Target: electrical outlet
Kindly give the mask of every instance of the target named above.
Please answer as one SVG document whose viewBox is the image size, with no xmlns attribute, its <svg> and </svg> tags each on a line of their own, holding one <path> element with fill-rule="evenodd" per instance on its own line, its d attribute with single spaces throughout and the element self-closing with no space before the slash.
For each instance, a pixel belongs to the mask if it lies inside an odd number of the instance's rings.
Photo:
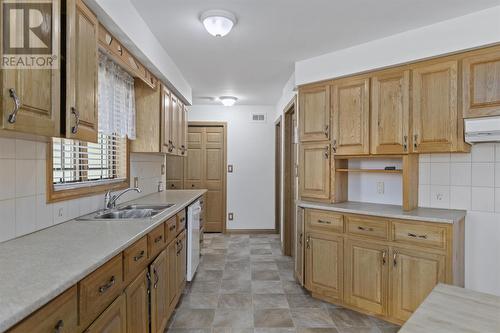
<svg viewBox="0 0 500 333">
<path fill-rule="evenodd" d="M 64 208 L 59 208 L 58 213 L 58 217 L 63 217 L 64 213 Z"/>
<path fill-rule="evenodd" d="M 231 221 L 234 219 L 234 215 L 231 211 L 231 213 L 228 213 L 228 220 Z"/>
<path fill-rule="evenodd" d="M 166 168 L 165 164 L 162 164 L 161 167 L 161 175 L 165 175 L 166 169 Z"/>
<path fill-rule="evenodd" d="M 438 192 L 437 194 L 436 192 L 436 200 L 441 201 L 442 201 L 444 196 L 443 194 Z"/>
<path fill-rule="evenodd" d="M 134 187 L 137 188 L 139 187 L 139 179 L 138 177 L 134 177 Z"/>
<path fill-rule="evenodd" d="M 377 194 L 384 194 L 385 190 L 385 186 L 384 182 L 377 182 Z"/>
</svg>

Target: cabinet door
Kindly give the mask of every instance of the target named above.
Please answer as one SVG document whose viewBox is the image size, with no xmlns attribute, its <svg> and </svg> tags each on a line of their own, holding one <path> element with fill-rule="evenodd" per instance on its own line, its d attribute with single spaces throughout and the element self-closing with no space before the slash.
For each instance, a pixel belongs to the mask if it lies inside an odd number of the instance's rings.
<svg viewBox="0 0 500 333">
<path fill-rule="evenodd" d="M 184 185 L 183 186 L 184 172 L 184 158 L 178 156 L 166 155 L 166 189 L 183 189 Z"/>
<path fill-rule="evenodd" d="M 406 321 L 438 283 L 445 282 L 445 259 L 444 255 L 426 253 L 419 250 L 410 250 L 393 248 L 391 258 L 391 285 L 392 291 L 391 299 L 392 307 L 391 316 L 396 318 L 402 321 Z"/>
<path fill-rule="evenodd" d="M 318 87 L 301 89 L 299 96 L 300 136 L 300 142 L 313 141 L 324 141 L 330 139 L 330 94 L 329 87 L 326 85 Z"/>
<path fill-rule="evenodd" d="M 157 153 L 161 152 L 160 132 L 161 132 L 159 123 L 161 115 L 160 114 L 160 109 L 161 91 L 159 87 L 153 89 L 143 82 L 137 79 L 134 84 L 135 101 L 136 109 L 136 140 L 130 140 L 130 148 L 131 152 L 148 153 Z"/>
<path fill-rule="evenodd" d="M 169 90 L 162 86 L 161 101 L 161 137 L 162 151 L 166 153 L 173 153 L 172 131 L 172 121 L 171 117 L 172 113 L 172 96 Z"/>
<path fill-rule="evenodd" d="M 343 241 L 342 237 L 330 235 L 323 233 L 308 233 L 306 239 L 306 261 L 305 280 L 306 288 L 314 293 L 326 296 L 330 298 L 338 299 L 342 299 L 343 259 Z"/>
<path fill-rule="evenodd" d="M 97 105 L 98 91 L 98 49 L 97 45 L 98 37 L 98 22 L 96 17 L 81 0 L 70 0 L 67 5 L 67 21 L 68 30 L 66 44 L 67 42 L 67 54 L 66 99 L 66 137 L 91 142 L 97 142 L 98 124 L 98 109 Z"/>
<path fill-rule="evenodd" d="M 184 157 L 187 153 L 187 141 L 188 121 L 188 115 L 187 113 L 188 111 L 186 106 L 184 106 L 182 111 L 181 112 L 182 117 L 180 126 L 182 131 L 180 137 L 181 146 L 181 150 L 180 155 Z"/>
<path fill-rule="evenodd" d="M 151 316 L 151 333 L 163 333 L 167 325 L 169 313 L 169 305 L 167 297 L 168 293 L 168 283 L 169 275 L 168 271 L 169 269 L 168 265 L 167 250 L 163 250 L 160 254 L 150 266 L 151 288 L 151 308 L 150 312 Z"/>
<path fill-rule="evenodd" d="M 297 216 L 295 228 L 295 246 L 294 261 L 295 277 L 300 285 L 304 286 L 304 244 L 305 240 L 304 229 L 304 209 L 297 206 Z"/>
<path fill-rule="evenodd" d="M 487 116 L 496 116 L 500 115 L 500 48 L 496 47 L 484 53 L 468 57 L 463 60 L 463 96 L 464 118 L 469 118 Z"/>
<path fill-rule="evenodd" d="M 179 151 L 180 147 L 179 140 L 179 122 L 180 124 L 179 118 L 180 114 L 179 110 L 181 106 L 179 100 L 173 96 L 172 97 L 171 122 L 172 122 L 171 131 L 172 148 L 173 148 L 171 153 L 175 155 L 177 155 Z"/>
<path fill-rule="evenodd" d="M 329 200 L 330 196 L 330 145 L 327 143 L 304 143 L 300 145 L 299 154 L 299 185 L 300 197 L 315 200 L 324 201 Z"/>
<path fill-rule="evenodd" d="M 332 87 L 332 108 L 333 112 L 332 119 L 332 128 L 333 132 L 332 139 L 332 149 L 338 155 L 352 155 L 369 154 L 369 78 L 354 78 L 338 81 Z"/>
<path fill-rule="evenodd" d="M 388 247 L 374 243 L 360 241 L 352 239 L 347 239 L 345 249 L 345 290 L 344 299 L 347 304 L 351 305 L 374 314 L 382 315 L 386 314 L 387 303 L 388 267 Z"/>
<path fill-rule="evenodd" d="M 5 129 L 20 132 L 51 137 L 55 137 L 60 136 L 60 69 L 21 69 L 1 69 L 0 76 L 0 129 Z M 52 17 L 52 39 L 55 44 L 60 44 L 61 34 L 61 27 L 60 16 Z M 0 34 L 3 34 L 3 22 L 0 26 Z M 16 99 L 19 104 L 16 113 Z M 3 14 L 0 7 L 0 14 Z M 54 5 L 59 3 L 54 1 Z"/>
<path fill-rule="evenodd" d="M 177 295 L 177 250 L 178 248 L 176 240 L 173 240 L 168 246 L 166 250 L 167 254 L 167 266 L 168 264 L 167 273 L 167 296 L 166 298 L 169 309 L 173 309 L 175 306 L 175 302 Z"/>
<path fill-rule="evenodd" d="M 457 61 L 449 61 L 447 62 L 437 63 L 419 67 L 413 70 L 413 151 L 421 153 L 432 152 L 446 152 L 453 151 L 457 145 L 458 121 L 457 106 L 457 71 L 458 65 Z"/>
<path fill-rule="evenodd" d="M 131 284 L 125 289 L 127 313 L 127 332 L 148 333 L 149 327 L 149 316 L 148 279 L 146 269 L 143 272 L 139 274 Z"/>
<path fill-rule="evenodd" d="M 371 112 L 371 154 L 404 154 L 408 152 L 409 128 L 409 114 L 410 74 L 408 69 L 404 71 L 397 71 L 385 72 L 372 77 Z"/>
<path fill-rule="evenodd" d="M 85 332 L 88 333 L 127 333 L 126 320 L 126 300 L 124 295 L 122 294 L 99 316 Z"/>
<path fill-rule="evenodd" d="M 186 282 L 187 264 L 187 255 L 186 236 L 186 232 L 184 231 L 177 237 L 178 247 L 177 245 L 176 267 L 177 279 L 176 277 L 177 285 L 177 294 L 180 295 L 184 288 Z"/>
</svg>

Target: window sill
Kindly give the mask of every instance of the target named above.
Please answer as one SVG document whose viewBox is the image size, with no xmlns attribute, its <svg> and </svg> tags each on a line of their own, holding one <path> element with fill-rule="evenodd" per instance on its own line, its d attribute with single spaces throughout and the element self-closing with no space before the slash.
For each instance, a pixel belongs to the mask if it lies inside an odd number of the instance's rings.
<svg viewBox="0 0 500 333">
<path fill-rule="evenodd" d="M 71 188 L 67 188 L 55 190 L 53 184 L 48 183 L 47 194 L 47 203 L 50 203 L 63 201 L 102 194 L 109 190 L 112 191 L 116 191 L 128 188 L 130 184 L 129 183 L 128 179 L 124 179 L 114 182 L 107 182 L 107 183 L 98 185 L 88 184 L 90 186 L 80 186 Z"/>
</svg>

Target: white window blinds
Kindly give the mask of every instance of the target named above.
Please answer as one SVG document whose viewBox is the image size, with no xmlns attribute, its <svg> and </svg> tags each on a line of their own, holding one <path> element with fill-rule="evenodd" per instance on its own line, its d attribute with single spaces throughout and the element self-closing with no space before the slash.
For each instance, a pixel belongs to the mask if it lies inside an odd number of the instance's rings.
<svg viewBox="0 0 500 333">
<path fill-rule="evenodd" d="M 115 135 L 122 138 L 127 137 L 132 140 L 136 139 L 135 126 L 135 106 L 134 83 L 134 78 L 114 62 L 103 52 L 99 50 L 99 65 L 98 80 L 99 84 L 98 103 L 98 124 L 100 132 L 107 135 Z"/>
</svg>

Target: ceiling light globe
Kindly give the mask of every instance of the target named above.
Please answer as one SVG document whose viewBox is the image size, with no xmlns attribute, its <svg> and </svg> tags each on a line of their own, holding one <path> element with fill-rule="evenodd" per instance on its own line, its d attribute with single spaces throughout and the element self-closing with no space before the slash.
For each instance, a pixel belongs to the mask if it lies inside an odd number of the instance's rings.
<svg viewBox="0 0 500 333">
<path fill-rule="evenodd" d="M 224 106 L 232 106 L 236 103 L 237 99 L 236 97 L 230 96 L 222 96 L 218 98 Z"/>
<path fill-rule="evenodd" d="M 231 13 L 226 11 L 220 10 L 211 10 L 203 13 L 200 18 L 207 32 L 213 36 L 218 37 L 222 37 L 227 35 L 232 29 L 236 22 L 236 17 Z"/>
</svg>

